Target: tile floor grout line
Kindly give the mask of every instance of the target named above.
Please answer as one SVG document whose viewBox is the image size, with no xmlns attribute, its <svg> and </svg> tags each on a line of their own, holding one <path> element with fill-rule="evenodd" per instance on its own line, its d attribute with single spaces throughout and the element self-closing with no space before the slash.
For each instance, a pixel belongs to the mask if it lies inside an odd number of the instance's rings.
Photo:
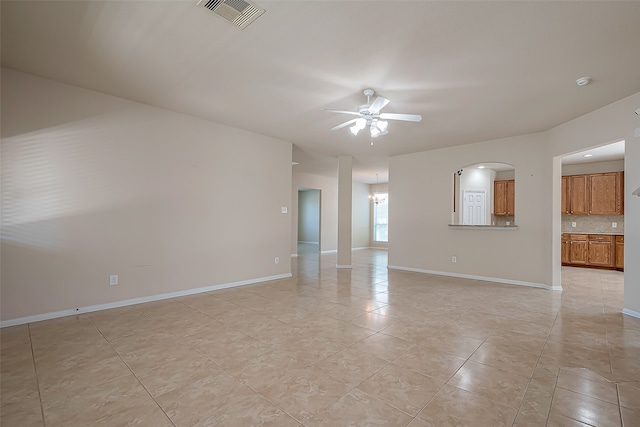
<svg viewBox="0 0 640 427">
<path fill-rule="evenodd" d="M 517 406 L 512 413 L 510 410 L 509 415 L 515 414 L 512 423 L 507 425 L 517 425 L 518 416 L 527 404 L 526 418 L 521 420 L 530 419 L 530 420 L 539 419 L 539 410 L 544 410 L 548 403 L 547 421 L 552 417 L 560 416 L 567 417 L 566 422 L 569 422 L 569 419 L 575 419 L 583 416 L 571 409 L 564 408 L 565 389 L 573 393 L 577 402 L 588 405 L 592 402 L 594 406 L 589 406 L 590 408 L 598 408 L 596 400 L 600 400 L 598 397 L 591 401 L 580 396 L 592 397 L 586 394 L 570 391 L 571 388 L 577 388 L 562 382 L 563 387 L 559 387 L 559 376 L 561 372 L 572 377 L 573 375 L 583 372 L 581 369 L 580 371 L 572 371 L 564 368 L 582 367 L 585 373 L 593 373 L 601 376 L 606 375 L 607 370 L 612 372 L 612 358 L 617 348 L 613 346 L 614 341 L 623 352 L 635 346 L 633 343 L 627 342 L 625 336 L 624 341 L 620 342 L 620 331 L 626 330 L 623 326 L 620 326 L 619 316 L 609 316 L 603 312 L 605 293 L 602 283 L 605 276 L 595 278 L 600 280 L 600 288 L 593 286 L 589 279 L 578 276 L 569 279 L 568 286 L 566 286 L 566 293 L 558 299 L 554 294 L 551 299 L 544 294 L 542 298 L 533 297 L 527 309 L 537 309 L 539 312 L 528 313 L 519 317 L 516 312 L 505 311 L 505 306 L 518 304 L 518 308 L 529 301 L 527 296 L 532 295 L 531 292 L 519 292 L 519 289 L 515 289 L 517 291 L 507 295 L 502 299 L 502 289 L 495 289 L 493 294 L 489 293 L 484 294 L 482 288 L 478 294 L 472 294 L 478 296 L 475 306 L 471 298 L 465 298 L 464 293 L 458 301 L 455 301 L 450 297 L 456 293 L 464 291 L 465 285 L 461 282 L 453 283 L 453 287 L 448 283 L 433 282 L 433 287 L 425 287 L 426 284 L 430 285 L 432 283 L 428 281 L 426 283 L 422 278 L 425 276 L 417 276 L 410 280 L 404 280 L 404 275 L 396 275 L 395 284 L 389 287 L 396 296 L 393 299 L 393 304 L 389 304 L 382 307 L 387 307 L 391 312 L 398 313 L 400 317 L 405 317 L 414 311 L 416 306 L 426 301 L 427 304 L 423 306 L 424 310 L 419 310 L 416 320 L 424 319 L 425 325 L 431 325 L 430 318 L 441 313 L 451 312 L 452 313 L 456 310 L 466 309 L 468 307 L 470 313 L 474 313 L 474 306 L 476 309 L 478 304 L 486 303 L 486 310 L 481 311 L 482 316 L 475 319 L 470 324 L 467 321 L 470 319 L 459 319 L 460 323 L 451 328 L 451 333 L 446 335 L 450 341 L 453 337 L 460 335 L 460 329 L 465 331 L 462 336 L 470 335 L 472 339 L 474 335 L 478 338 L 485 338 L 477 341 L 481 343 L 467 357 L 458 361 L 464 362 L 442 384 L 448 383 L 452 377 L 458 374 L 464 365 L 471 361 L 475 354 L 479 354 L 481 347 L 487 344 L 487 349 L 489 346 L 487 343 L 494 345 L 493 343 L 488 342 L 491 337 L 499 335 L 499 331 L 515 329 L 515 335 L 508 334 L 501 341 L 497 341 L 502 344 L 495 344 L 495 345 L 511 346 L 513 351 L 504 355 L 507 361 L 512 360 L 515 363 L 521 359 L 529 366 L 529 363 L 536 360 L 532 373 L 529 375 L 528 381 L 524 381 L 524 392 Z M 263 343 L 275 351 L 283 352 L 278 344 L 274 346 L 268 342 L 262 341 L 261 338 L 269 340 L 269 337 L 281 336 L 270 332 L 263 336 L 259 331 L 266 327 L 269 330 L 286 332 L 282 336 L 287 336 L 287 332 L 297 324 L 308 324 L 306 331 L 318 330 L 318 326 L 334 325 L 335 327 L 341 328 L 333 324 L 348 325 L 349 331 L 351 331 L 340 339 L 344 342 L 349 344 L 347 346 L 340 345 L 340 350 L 324 355 L 328 348 L 326 343 L 324 346 L 321 341 L 314 344 L 309 342 L 309 347 L 305 344 L 305 348 L 296 349 L 295 342 L 290 346 L 285 346 L 293 352 L 296 351 L 300 353 L 300 357 L 307 361 L 313 361 L 312 365 L 300 359 L 292 353 L 285 351 L 288 357 L 301 364 L 300 366 L 315 367 L 315 365 L 339 352 L 350 348 L 353 349 L 367 339 L 376 336 L 386 336 L 394 339 L 372 341 L 371 345 L 395 341 L 396 337 L 398 340 L 404 340 L 392 334 L 399 333 L 404 329 L 401 327 L 397 329 L 387 329 L 390 325 L 388 324 L 380 330 L 370 329 L 365 326 L 356 325 L 352 321 L 354 319 L 337 319 L 330 316 L 323 309 L 319 312 L 312 311 L 310 301 L 318 301 L 318 305 L 321 309 L 325 308 L 325 299 L 328 290 L 330 293 L 336 289 L 344 291 L 348 287 L 348 284 L 329 278 L 327 276 L 333 273 L 333 265 L 330 270 L 323 265 L 322 268 L 325 278 L 313 279 L 313 272 L 308 280 L 303 283 L 294 278 L 291 282 L 283 282 L 281 286 L 272 286 L 273 289 L 297 292 L 299 300 L 287 298 L 287 303 L 298 301 L 295 306 L 299 307 L 300 313 L 305 312 L 305 319 L 301 321 L 293 318 L 296 316 L 292 316 L 288 323 L 279 321 L 278 325 L 271 325 L 271 322 L 261 316 L 250 320 L 255 321 L 255 325 L 248 321 L 241 321 L 239 326 L 234 327 L 235 319 L 242 319 L 237 316 L 232 316 L 227 319 L 227 323 L 218 323 L 222 329 L 230 328 L 239 333 L 238 336 L 248 336 L 254 340 L 256 345 Z M 403 351 L 404 345 L 402 345 L 390 352 L 385 350 L 382 354 L 388 356 L 381 359 L 384 361 L 383 366 L 363 379 L 358 384 L 352 387 L 347 387 L 349 389 L 345 394 L 339 387 L 333 391 L 337 392 L 335 400 L 314 411 L 311 422 L 306 417 L 304 419 L 308 421 L 302 422 L 265 397 L 266 397 L 238 379 L 212 359 L 213 356 L 208 356 L 201 351 L 190 345 L 189 348 L 193 350 L 193 355 L 202 355 L 216 366 L 220 366 L 221 371 L 235 378 L 247 387 L 246 393 L 251 389 L 255 395 L 265 399 L 264 404 L 268 403 L 274 406 L 270 408 L 273 411 L 277 410 L 291 418 L 292 424 L 294 421 L 303 425 L 315 425 L 315 422 L 323 421 L 325 415 L 328 419 L 338 419 L 332 414 L 337 411 L 343 414 L 342 416 L 352 417 L 346 419 L 354 420 L 354 410 L 344 408 L 345 405 L 350 408 L 354 402 L 344 397 L 349 394 L 376 375 L 381 375 L 380 372 L 395 364 L 396 361 L 412 350 L 408 349 Z M 383 403 L 387 411 L 393 407 L 396 414 L 402 413 L 405 414 L 409 424 L 415 420 L 422 420 L 418 417 L 421 411 L 425 411 L 424 416 L 431 420 L 435 414 L 437 418 L 437 411 L 434 411 L 440 404 L 432 403 L 437 394 L 442 393 L 444 385 L 437 392 L 430 396 L 427 402 L 422 406 L 422 402 L 412 408 L 423 407 L 412 417 L 404 411 L 395 406 L 403 406 L 406 403 L 408 406 L 411 402 L 409 400 L 393 400 L 402 394 L 391 394 L 391 398 L 385 398 L 384 395 L 374 391 L 373 387 L 371 396 L 378 398 L 369 403 L 373 412 L 378 400 Z M 619 359 L 626 364 L 622 364 L 616 372 L 620 380 L 619 382 L 609 381 L 616 385 L 618 414 L 615 407 L 612 406 L 607 407 L 611 410 L 606 410 L 612 420 L 614 420 L 619 417 L 619 422 L 622 423 L 622 408 L 621 399 L 625 397 L 621 394 L 620 384 L 628 381 L 635 387 L 639 384 L 638 381 L 629 381 L 635 379 L 634 372 L 636 361 L 624 358 L 624 353 Z M 589 353 L 589 346 L 584 344 L 591 342 L 590 330 L 593 334 L 597 334 L 596 329 L 591 329 L 589 320 L 600 325 L 600 319 L 603 319 L 606 327 L 606 343 L 608 351 L 601 356 L 597 356 L 598 353 L 593 349 L 593 361 Z M 114 341 L 107 340 L 102 330 L 96 326 L 96 324 L 90 316 L 87 316 L 103 340 L 106 340 L 112 350 L 118 354 L 118 358 L 127 366 L 128 372 L 133 375 L 159 407 L 158 401 L 156 401 L 150 393 L 150 389 L 147 389 L 132 369 L 124 360 L 124 356 L 129 360 L 130 358 L 125 352 L 117 353 L 114 346 L 120 346 L 119 344 L 112 344 Z M 535 341 L 539 341 L 539 344 L 543 344 L 535 360 L 526 356 L 518 356 L 521 353 L 516 349 L 521 347 L 512 343 L 524 343 L 529 335 L 533 339 L 535 337 Z M 48 334 L 53 332 L 52 338 L 55 338 L 56 331 L 63 333 L 60 335 L 57 342 L 70 344 L 77 343 L 83 345 L 79 337 L 77 341 L 73 336 L 66 333 L 67 325 L 61 325 L 61 327 L 43 331 Z M 37 339 L 40 335 L 37 334 L 41 331 L 35 327 L 29 329 L 31 359 L 35 367 L 35 349 L 39 341 L 31 341 L 31 332 Z M 414 345 L 410 348 L 415 348 L 428 341 L 427 348 L 442 351 L 436 342 L 436 339 L 408 340 Z M 346 309 L 336 309 L 336 313 L 347 313 L 350 312 L 349 308 L 354 310 L 358 309 L 348 304 L 348 294 L 346 299 L 340 299 L 340 304 L 328 299 L 326 301 L 328 303 L 335 304 Z M 258 315 L 265 316 L 264 312 L 229 302 L 235 309 L 239 307 L 243 313 L 252 316 L 257 313 Z M 153 368 L 159 361 L 162 365 L 169 362 L 166 361 L 167 358 L 154 358 L 151 361 L 140 365 L 139 371 L 142 372 L 142 369 Z M 148 308 L 140 309 L 143 314 L 148 314 L 144 317 L 158 318 L 157 313 L 162 311 L 160 306 L 157 311 L 153 306 L 144 306 Z M 351 328 L 353 325 L 368 329 L 371 335 L 358 339 L 358 334 L 352 333 Z M 568 352 L 559 352 L 560 346 L 556 347 L 556 344 L 562 344 L 564 340 L 568 345 L 577 342 L 580 348 L 572 349 Z M 445 304 L 442 311 L 435 311 L 432 314 L 428 309 L 430 300 Z M 45 379 L 45 375 L 49 375 L 46 366 L 41 363 L 39 369 L 36 369 L 36 381 L 39 381 L 41 376 Z M 185 341 L 179 325 L 178 328 L 171 328 L 171 336 Z M 211 331 L 210 336 L 204 335 L 211 343 L 218 342 L 218 335 Z M 153 345 L 153 334 L 149 335 L 152 338 L 143 341 L 148 344 L 141 344 L 143 349 Z M 304 400 L 300 401 L 301 405 L 296 404 L 293 408 L 297 410 L 298 407 L 304 411 L 305 408 L 313 409 L 311 406 L 304 405 Z M 365 366 L 371 366 L 361 358 L 354 359 L 358 365 L 364 368 Z M 318 336 L 316 333 L 301 332 L 295 336 L 306 337 L 306 336 L 315 337 Z M 493 359 L 496 363 L 488 362 L 501 368 L 495 368 L 501 370 L 506 366 L 518 368 L 519 365 L 496 365 L 498 359 Z M 571 338 L 575 327 L 579 333 L 585 332 L 584 337 Z M 239 419 L 244 415 L 238 412 L 229 412 L 228 415 Z M 371 297 L 353 297 L 354 304 L 359 305 L 359 299 L 366 300 Z M 389 317 L 391 324 L 408 321 Z M 583 363 L 575 363 L 583 359 L 584 364 L 596 367 L 597 371 L 584 367 Z M 627 326 L 631 330 L 639 330 L 636 324 L 631 322 Z M 454 355 L 457 358 L 461 357 L 448 352 L 443 352 L 442 357 L 447 358 Z M 40 411 L 44 424 L 43 402 L 40 397 Z M 600 369 L 598 366 L 605 364 L 600 362 L 609 360 L 608 368 Z M 279 298 L 284 298 L 287 294 L 286 293 L 280 294 L 273 298 L 273 301 L 278 301 Z M 259 370 L 263 370 L 263 365 L 254 363 L 255 368 L 258 368 L 256 375 L 259 375 Z M 111 326 L 104 332 L 112 336 L 115 332 Z M 504 313 L 504 318 L 492 317 L 492 313 Z M 267 291 L 261 292 L 257 287 L 251 290 L 256 291 L 255 295 L 266 294 Z M 228 405 L 222 406 L 215 412 L 218 414 L 228 408 Z M 466 409 L 457 415 L 461 421 L 465 417 Z M 251 299 L 242 299 L 243 304 L 253 305 Z M 200 313 L 200 310 L 189 306 L 190 313 Z M 238 301 L 238 297 L 234 297 L 232 293 L 225 294 L 226 297 Z M 149 334 L 136 332 L 135 336 L 145 338 Z M 286 390 L 281 392 L 285 393 L 282 399 L 286 399 L 281 402 L 288 405 Z M 242 345 L 239 344 L 235 349 L 242 352 L 242 349 L 246 348 L 243 342 Z M 493 302 L 490 297 L 482 297 L 482 295 L 495 295 L 497 298 Z M 446 325 L 446 320 L 442 320 L 440 323 L 433 323 L 434 326 Z M 219 322 L 212 316 L 213 311 L 206 315 L 213 321 Z M 534 396 L 540 394 L 543 397 L 536 403 Z M 119 330 L 115 333 L 120 334 L 126 332 L 123 328 L 115 328 Z M 518 369 L 513 370 L 514 381 L 517 373 L 522 376 Z M 607 293 L 607 298 L 617 298 L 617 295 Z M 315 360 L 315 355 L 323 355 L 323 359 Z M 114 414 L 119 409 L 108 406 Z M 486 396 L 498 397 L 498 402 L 500 399 L 499 395 L 484 394 Z M 367 351 L 368 345 L 363 347 L 363 353 L 371 353 Z M 281 338 L 274 341 L 272 338 L 270 342 L 284 342 Z M 530 398 L 526 401 L 527 391 L 531 391 Z M 268 323 L 268 325 L 260 325 L 261 319 Z M 485 400 L 488 405 L 492 402 L 497 402 L 496 400 Z M 463 403 L 460 400 L 452 401 L 452 404 Z M 552 415 L 551 409 L 555 403 L 556 408 Z M 60 353 L 62 357 L 68 353 L 65 350 Z M 354 341 L 344 339 L 351 336 L 355 339 Z M 166 418 L 175 426 L 176 424 L 169 417 Z M 358 276 L 365 277 L 368 273 L 364 272 Z M 225 334 L 225 339 L 235 334 Z M 379 308 L 371 311 L 379 314 Z M 105 376 L 96 378 L 97 380 L 104 380 Z M 533 348 L 532 346 L 523 346 L 525 349 Z M 420 366 L 410 362 L 409 366 Z M 321 317 L 319 322 L 316 321 L 317 315 Z M 464 329 L 465 324 L 469 325 L 469 329 Z M 73 333 L 76 330 L 72 328 L 68 330 Z M 138 342 L 138 339 L 130 342 L 134 344 Z M 367 374 L 368 368 L 361 371 Z M 311 399 L 316 395 L 312 393 L 309 398 Z M 256 380 L 265 381 L 256 376 Z M 414 321 L 411 315 L 409 322 Z M 29 354 L 22 352 L 23 357 Z M 484 388 L 489 384 L 482 383 Z M 303 294 L 299 290 L 306 289 Z M 102 324 L 102 317 L 96 321 L 100 320 L 100 324 Z M 533 318 L 536 325 L 531 324 Z M 28 351 L 28 347 L 24 347 L 25 352 Z M 324 402 L 316 402 L 316 404 L 324 404 Z M 331 411 L 327 411 L 326 408 L 331 407 Z M 499 325 L 498 327 L 492 329 L 492 326 Z M 199 317 L 193 316 L 193 319 L 199 319 Z M 385 333 L 385 330 L 388 330 L 391 334 Z M 567 337 L 563 338 L 561 331 Z M 319 411 L 324 411 L 319 417 Z M 208 348 L 205 346 L 199 346 L 204 349 Z M 341 317 L 342 315 L 336 314 L 336 317 Z M 444 328 L 443 330 L 449 331 L 449 328 Z M 212 353 L 214 355 L 218 354 L 218 351 Z M 190 331 L 197 328 L 188 328 Z M 140 396 L 145 396 L 140 390 L 139 393 L 142 393 Z M 333 307 L 326 305 L 331 310 Z M 611 305 L 615 311 L 615 305 Z M 517 335 L 521 335 L 523 338 L 519 338 Z M 395 355 L 400 351 L 401 355 Z M 429 358 L 425 358 L 425 364 Z M 290 377 L 298 377 L 289 374 Z M 522 384 L 520 380 L 515 382 Z M 37 385 L 40 393 L 40 385 Z M 458 389 L 455 385 L 452 389 Z M 418 333 L 417 336 L 425 335 Z M 447 348 L 452 348 L 451 346 L 445 346 Z M 628 369 L 626 363 L 630 364 Z M 522 324 L 522 327 L 515 327 Z M 525 327 L 528 323 L 531 326 Z M 414 329 L 407 329 L 408 332 Z M 545 349 L 548 349 L 545 356 Z M 437 371 L 444 373 L 444 370 Z M 44 397 L 46 398 L 47 394 L 45 392 Z M 583 281 L 587 286 L 583 286 Z M 326 323 L 322 319 L 326 318 Z M 146 323 L 144 321 L 142 323 L 144 326 Z M 279 371 L 274 371 L 276 375 Z M 358 403 L 358 405 L 363 405 L 363 403 Z M 481 362 L 474 361 L 476 364 Z M 159 413 L 153 414 L 160 416 Z M 413 297 L 407 296 L 413 294 Z M 411 301 L 412 297 L 415 303 Z M 542 358 L 549 361 L 543 361 Z M 407 372 L 410 378 L 411 374 Z M 504 389 L 501 394 L 504 395 Z M 366 413 L 369 414 L 369 408 Z M 241 298 L 244 294 L 239 295 Z M 608 358 L 603 355 L 607 354 Z M 510 373 L 509 370 L 504 372 Z M 157 376 L 156 379 L 162 378 Z M 587 379 L 592 377 L 586 376 Z M 250 344 L 248 340 L 246 344 Z M 450 365 L 453 369 L 454 365 Z M 422 373 L 422 375 L 430 376 Z M 594 423 L 593 419 L 590 423 Z M 230 323 L 229 320 L 234 320 Z M 130 325 L 135 328 L 135 325 Z M 247 330 L 251 335 L 248 335 Z M 96 339 L 96 344 L 99 344 Z M 192 341 L 195 344 L 197 341 Z M 244 402 L 247 398 L 242 400 Z M 333 398 L 333 394 L 330 397 Z"/>
<path fill-rule="evenodd" d="M 120 354 L 113 346 L 111 342 L 105 337 L 103 333 L 94 322 L 92 318 L 89 315 L 89 320 L 92 324 L 98 331 L 102 337 L 103 337 L 110 347 L 122 362 L 136 379 L 139 383 L 162 412 L 173 426 L 177 427 L 173 421 L 168 415 L 159 403 L 136 374 L 133 370 Z M 113 414 L 110 414 L 100 419 L 103 419 Z"/>
<path fill-rule="evenodd" d="M 31 323 L 27 323 L 27 328 L 29 335 L 29 341 L 31 353 L 35 376 L 36 383 L 36 387 L 38 391 L 38 395 L 40 404 L 41 415 L 42 419 L 43 427 L 46 427 L 46 422 L 44 414 L 44 406 L 42 400 L 42 396 L 40 388 L 38 373 L 37 365 L 35 359 L 35 353 L 33 347 L 33 341 L 31 333 Z"/>
</svg>

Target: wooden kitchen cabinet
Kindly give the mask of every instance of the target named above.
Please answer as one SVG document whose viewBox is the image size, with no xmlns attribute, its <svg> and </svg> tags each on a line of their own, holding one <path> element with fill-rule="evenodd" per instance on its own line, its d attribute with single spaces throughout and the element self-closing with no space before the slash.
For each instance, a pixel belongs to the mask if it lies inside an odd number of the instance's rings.
<svg viewBox="0 0 640 427">
<path fill-rule="evenodd" d="M 622 215 L 624 212 L 624 192 L 623 188 L 624 176 L 624 172 L 606 173 L 562 176 L 562 195 L 561 208 L 563 214 L 576 215 Z"/>
<path fill-rule="evenodd" d="M 588 265 L 607 267 L 613 267 L 614 265 L 615 250 L 613 240 L 613 236 L 609 235 L 589 235 L 588 240 L 589 244 L 588 249 Z"/>
<path fill-rule="evenodd" d="M 562 265 L 563 264 L 569 264 L 570 262 L 570 253 L 571 255 L 570 246 L 570 238 L 569 234 L 562 234 L 561 258 Z"/>
<path fill-rule="evenodd" d="M 586 265 L 588 261 L 588 235 L 570 234 L 570 243 L 569 247 L 570 253 L 569 255 L 570 261 L 568 261 L 572 264 Z"/>
<path fill-rule="evenodd" d="M 568 199 L 570 192 L 569 183 L 570 179 L 569 176 L 562 176 L 562 180 L 561 189 L 562 193 L 561 200 L 561 210 L 563 214 L 570 214 L 570 202 Z"/>
<path fill-rule="evenodd" d="M 624 269 L 624 236 L 615 236 L 615 267 L 619 269 Z"/>
<path fill-rule="evenodd" d="M 573 176 L 567 176 L 563 177 L 562 191 L 563 190 L 562 212 L 566 214 L 577 215 L 584 215 L 588 214 L 588 175 L 575 175 Z"/>
<path fill-rule="evenodd" d="M 494 215 L 499 216 L 513 216 L 515 213 L 515 180 L 498 180 L 494 182 Z"/>
<path fill-rule="evenodd" d="M 608 173 L 594 174 L 589 175 L 589 214 L 594 215 L 623 215 L 623 201 L 624 197 L 623 188 L 623 172 Z"/>
<path fill-rule="evenodd" d="M 624 236 L 583 234 L 576 234 L 564 233 L 562 236 L 562 245 L 561 249 L 562 265 L 594 267 L 614 269 L 612 268 L 623 269 L 624 241 Z"/>
</svg>

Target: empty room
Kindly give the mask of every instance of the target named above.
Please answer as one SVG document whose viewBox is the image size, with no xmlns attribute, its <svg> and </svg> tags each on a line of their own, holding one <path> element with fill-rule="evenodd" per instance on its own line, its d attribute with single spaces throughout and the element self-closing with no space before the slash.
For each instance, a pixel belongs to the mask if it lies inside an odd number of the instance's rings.
<svg viewBox="0 0 640 427">
<path fill-rule="evenodd" d="M 60 1 L 1 1 L 1 67 L 0 425 L 5 426 L 279 426 L 438 426 L 640 426 L 640 38 L 640 1 L 280 1 L 276 0 Z"/>
</svg>

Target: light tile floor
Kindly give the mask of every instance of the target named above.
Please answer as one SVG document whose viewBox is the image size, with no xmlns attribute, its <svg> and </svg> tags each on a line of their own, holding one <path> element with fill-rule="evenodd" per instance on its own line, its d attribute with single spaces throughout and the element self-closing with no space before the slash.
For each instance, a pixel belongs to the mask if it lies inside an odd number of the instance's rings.
<svg viewBox="0 0 640 427">
<path fill-rule="evenodd" d="M 292 260 L 293 278 L 1 329 L 1 426 L 252 426 L 526 426 L 640 426 L 640 320 L 622 315 L 623 275 L 618 272 L 564 267 L 562 292 L 390 270 L 386 270 L 387 254 L 382 250 L 354 251 L 352 270 L 335 269 L 336 255 L 305 254 Z"/>
</svg>

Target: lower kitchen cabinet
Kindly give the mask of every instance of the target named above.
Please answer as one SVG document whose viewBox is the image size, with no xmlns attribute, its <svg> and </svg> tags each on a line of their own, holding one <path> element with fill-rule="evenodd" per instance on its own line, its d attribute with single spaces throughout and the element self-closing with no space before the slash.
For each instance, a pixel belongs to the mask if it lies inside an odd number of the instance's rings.
<svg viewBox="0 0 640 427">
<path fill-rule="evenodd" d="M 570 235 L 570 243 L 569 264 L 575 264 L 586 265 L 588 261 L 588 235 L 579 235 Z"/>
<path fill-rule="evenodd" d="M 562 264 L 569 264 L 570 262 L 570 239 L 569 234 L 562 234 L 561 258 L 561 260 Z"/>
<path fill-rule="evenodd" d="M 624 269 L 624 236 L 615 236 L 615 267 L 618 269 Z"/>
<path fill-rule="evenodd" d="M 588 238 L 589 245 L 588 250 L 588 260 L 587 264 L 593 266 L 612 267 L 614 266 L 615 252 L 613 241 L 613 236 L 609 235 L 589 235 Z"/>
<path fill-rule="evenodd" d="M 566 233 L 562 235 L 562 265 L 623 269 L 623 250 L 624 236 L 605 235 L 571 234 Z"/>
</svg>

